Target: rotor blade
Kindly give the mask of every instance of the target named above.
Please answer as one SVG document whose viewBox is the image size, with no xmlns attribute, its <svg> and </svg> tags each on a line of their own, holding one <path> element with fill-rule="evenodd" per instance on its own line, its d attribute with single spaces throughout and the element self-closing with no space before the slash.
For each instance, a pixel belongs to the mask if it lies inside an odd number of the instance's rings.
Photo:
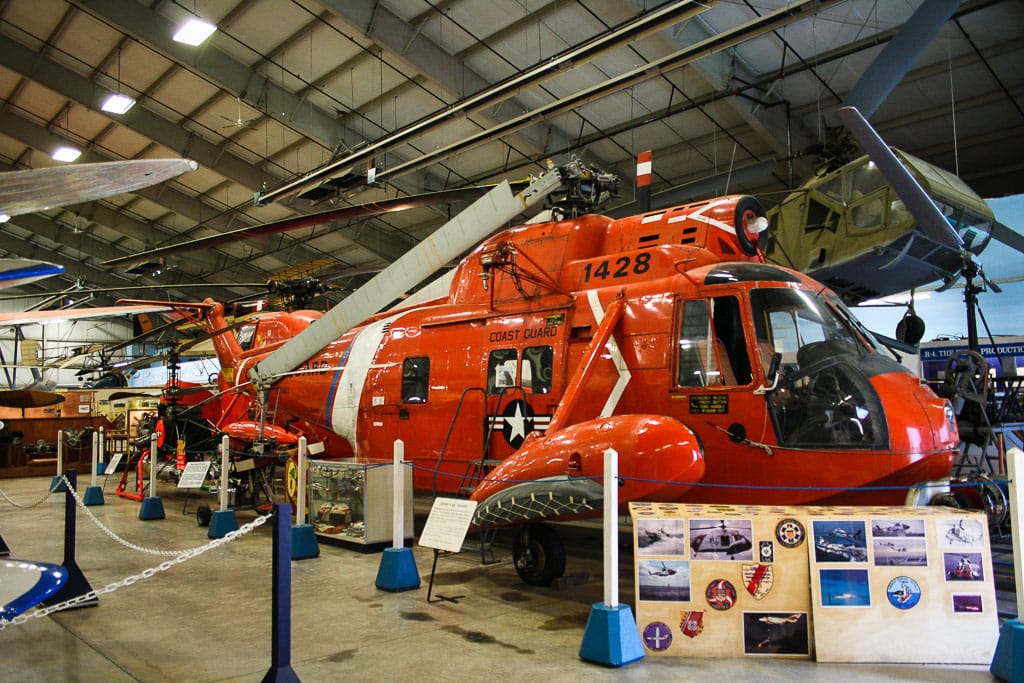
<svg viewBox="0 0 1024 683">
<path fill-rule="evenodd" d="M 81 203 L 147 187 L 175 177 L 187 171 L 197 171 L 198 163 L 188 159 L 146 159 L 78 164 L 0 173 L 0 212 L 11 216 L 40 211 L 49 208 Z"/>
<path fill-rule="evenodd" d="M 898 159 L 874 129 L 855 107 L 841 107 L 837 113 L 840 119 L 852 133 L 893 188 L 908 210 L 916 219 L 925 235 L 936 242 L 961 251 L 965 248 L 961 239 L 914 177 Z"/>
<path fill-rule="evenodd" d="M 215 235 L 193 239 L 182 243 L 157 248 L 136 254 L 103 261 L 101 265 L 107 267 L 133 263 L 167 255 L 207 248 L 253 237 L 279 233 L 339 220 L 395 212 L 440 203 L 476 198 L 491 188 L 483 186 L 470 187 L 390 199 L 344 207 L 269 223 L 242 228 Z"/>
<path fill-rule="evenodd" d="M 956 11 L 962 0 L 926 0 L 892 38 L 862 75 L 853 89 L 849 92 L 844 100 L 845 105 L 857 108 L 866 118 L 870 117 L 898 84 Z"/>
<path fill-rule="evenodd" d="M 1010 247 L 1020 252 L 1024 253 L 1024 235 L 1018 233 L 1008 226 L 995 220 L 991 233 L 993 238 Z"/>
<path fill-rule="evenodd" d="M 467 251 L 505 223 L 543 199 L 563 183 L 558 169 L 550 169 L 513 196 L 509 181 L 504 181 L 493 188 L 356 291 L 254 366 L 250 373 L 263 382 L 292 370 L 350 329 L 432 275 L 440 267 Z"/>
</svg>

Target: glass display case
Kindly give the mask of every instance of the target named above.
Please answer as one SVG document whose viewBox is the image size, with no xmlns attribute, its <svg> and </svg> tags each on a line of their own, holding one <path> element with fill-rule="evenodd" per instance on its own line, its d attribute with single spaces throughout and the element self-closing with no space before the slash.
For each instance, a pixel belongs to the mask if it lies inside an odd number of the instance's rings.
<svg viewBox="0 0 1024 683">
<path fill-rule="evenodd" d="M 309 520 L 321 540 L 367 545 L 390 542 L 392 538 L 393 505 L 392 500 L 394 463 L 390 460 L 378 460 L 359 458 L 338 460 L 310 460 L 309 477 Z M 413 531 L 412 463 L 404 463 L 404 536 L 412 539 Z"/>
</svg>

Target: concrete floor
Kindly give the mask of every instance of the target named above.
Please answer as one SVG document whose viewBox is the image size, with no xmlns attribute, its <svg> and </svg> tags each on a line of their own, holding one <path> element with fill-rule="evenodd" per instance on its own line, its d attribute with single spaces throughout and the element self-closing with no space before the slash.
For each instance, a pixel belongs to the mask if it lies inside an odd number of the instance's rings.
<svg viewBox="0 0 1024 683">
<path fill-rule="evenodd" d="M 766 658 L 688 660 L 650 656 L 616 669 L 585 662 L 578 655 L 590 607 L 602 599 L 599 531 L 591 526 L 577 526 L 566 530 L 570 579 L 559 589 L 522 585 L 512 567 L 508 547 L 498 547 L 499 564 L 480 566 L 478 553 L 443 556 L 438 563 L 434 594 L 463 597 L 457 602 L 426 602 L 433 551 L 416 546 L 414 553 L 423 585 L 417 590 L 389 594 L 374 587 L 381 556 L 320 543 L 320 557 L 292 563 L 291 664 L 301 681 L 383 681 L 398 680 L 607 681 L 688 680 L 717 681 L 993 681 L 986 667 L 925 667 L 917 665 L 841 665 Z M 271 526 L 269 522 L 235 541 L 100 598 L 98 605 L 58 613 L 0 630 L 0 679 L 7 681 L 260 681 L 271 665 Z M 98 519 L 128 541 L 147 548 L 182 550 L 208 544 L 207 529 L 197 526 L 194 515 L 197 502 L 217 504 L 211 495 L 193 496 L 183 514 L 184 497 L 168 482 L 157 487 L 167 518 L 153 521 L 139 521 L 139 503 L 114 496 L 112 480 L 106 487 L 105 504 L 88 508 Z M 55 495 L 32 509 L 17 509 L 0 498 L 0 533 L 15 558 L 61 563 L 63 555 L 64 495 Z M 167 558 L 131 550 L 111 539 L 79 510 L 77 562 L 94 590 L 156 566 Z M 20 504 L 34 503 L 45 493 L 50 478 L 0 479 L 0 490 Z M 633 603 L 632 557 L 627 547 L 622 553 L 621 600 Z M 237 511 L 240 525 L 255 518 L 254 511 Z"/>
</svg>

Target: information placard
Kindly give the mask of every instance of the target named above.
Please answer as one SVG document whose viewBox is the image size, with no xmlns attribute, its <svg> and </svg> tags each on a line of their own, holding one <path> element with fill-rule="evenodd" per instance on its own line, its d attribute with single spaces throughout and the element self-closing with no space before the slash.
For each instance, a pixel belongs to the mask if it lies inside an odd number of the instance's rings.
<svg viewBox="0 0 1024 683">
<path fill-rule="evenodd" d="M 122 453 L 115 453 L 107 464 L 103 475 L 108 476 L 114 473 L 119 465 L 123 455 Z"/>
<path fill-rule="evenodd" d="M 461 551 L 462 546 L 478 502 L 463 499 L 445 498 L 437 498 L 434 502 L 419 540 L 421 546 L 433 548 L 450 552 L 457 552 Z"/>
<path fill-rule="evenodd" d="M 177 488 L 197 488 L 201 487 L 205 480 L 211 465 L 211 461 L 196 461 L 187 463 L 178 481 Z"/>
</svg>

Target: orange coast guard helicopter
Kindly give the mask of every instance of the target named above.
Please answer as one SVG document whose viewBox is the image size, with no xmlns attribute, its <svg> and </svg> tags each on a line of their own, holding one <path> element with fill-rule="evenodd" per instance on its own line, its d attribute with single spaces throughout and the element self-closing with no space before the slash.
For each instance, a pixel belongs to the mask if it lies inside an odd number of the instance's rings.
<svg viewBox="0 0 1024 683">
<path fill-rule="evenodd" d="M 766 263 L 757 241 L 766 223 L 760 203 L 750 196 L 728 196 L 617 219 L 591 213 L 506 229 L 485 240 L 454 269 L 447 293 L 376 314 L 342 304 L 325 314 L 303 311 L 262 316 L 251 328 L 213 338 L 225 383 L 273 408 L 275 428 L 322 440 L 329 455 L 388 458 L 396 438 L 404 441 L 416 488 L 454 494 L 469 492 L 478 505 L 474 523 L 482 527 L 521 523 L 514 550 L 517 571 L 527 583 L 545 584 L 564 572 L 565 554 L 555 533 L 542 520 L 595 513 L 601 508 L 603 452 L 612 447 L 619 453 L 620 501 L 674 501 L 765 504 L 853 503 L 901 505 L 910 486 L 949 476 L 959 439 L 952 407 L 889 356 L 832 291 L 799 272 Z M 204 316 L 210 331 L 226 327 L 223 306 L 207 300 Z M 409 267 L 400 260 L 363 288 L 388 283 L 392 269 Z M 377 300 L 394 301 L 407 285 L 397 284 Z M 443 264 L 445 251 L 432 243 L 425 246 Z M 468 222 L 481 221 L 482 210 L 477 202 Z"/>
<path fill-rule="evenodd" d="M 832 291 L 799 272 L 765 262 L 758 240 L 767 223 L 760 203 L 750 196 L 728 196 L 616 219 L 585 212 L 612 187 L 608 177 L 573 166 L 548 170 L 515 196 L 504 182 L 329 312 L 268 313 L 237 333 L 214 336 L 223 389 L 232 387 L 261 409 L 259 418 L 226 426 L 260 442 L 267 433 L 305 434 L 331 456 L 389 458 L 395 439 L 403 440 L 417 489 L 470 496 L 479 503 L 474 520 L 480 527 L 520 524 L 513 551 L 518 573 L 529 583 L 546 583 L 564 572 L 565 554 L 554 530 L 538 521 L 598 513 L 602 505 L 603 451 L 613 447 L 619 454 L 620 500 L 782 504 L 834 503 L 901 504 L 913 485 L 949 477 L 959 439 L 952 407 L 889 356 Z M 485 235 L 563 186 L 560 220 L 536 222 Z M 385 313 L 379 309 L 482 240 L 445 278 Z M 226 328 L 223 306 L 208 300 L 200 307 L 210 332 Z"/>
</svg>

